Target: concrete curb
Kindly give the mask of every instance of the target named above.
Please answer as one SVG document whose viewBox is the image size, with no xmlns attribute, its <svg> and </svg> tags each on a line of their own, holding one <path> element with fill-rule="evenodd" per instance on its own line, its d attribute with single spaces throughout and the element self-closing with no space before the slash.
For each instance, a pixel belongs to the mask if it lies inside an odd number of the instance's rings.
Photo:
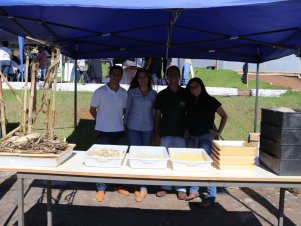
<svg viewBox="0 0 301 226">
<path fill-rule="evenodd" d="M 210 95 L 217 96 L 255 96 L 256 94 L 256 90 L 254 89 L 242 91 L 240 91 L 236 88 L 214 87 L 207 87 L 207 90 Z M 263 89 L 259 89 L 259 96 L 270 97 L 278 97 L 282 95 L 288 91 L 286 90 L 279 90 Z M 106 84 L 103 84 L 90 83 L 88 84 L 78 84 L 77 89 L 80 92 L 93 92 L 98 88 Z M 57 91 L 65 91 L 74 92 L 74 83 L 58 83 L 57 86 Z M 22 82 L 10 82 L 10 85 L 16 90 L 20 90 L 24 88 L 24 83 Z M 166 86 L 156 85 L 152 87 L 158 92 L 159 92 L 167 87 Z M 37 85 L 37 89 L 42 89 L 43 87 L 43 82 L 39 82 Z M 127 90 L 129 87 L 129 85 L 123 84 L 120 85 Z M 9 88 L 4 82 L 3 85 L 3 89 L 9 89 Z M 30 89 L 30 83 L 28 83 L 28 89 Z"/>
</svg>

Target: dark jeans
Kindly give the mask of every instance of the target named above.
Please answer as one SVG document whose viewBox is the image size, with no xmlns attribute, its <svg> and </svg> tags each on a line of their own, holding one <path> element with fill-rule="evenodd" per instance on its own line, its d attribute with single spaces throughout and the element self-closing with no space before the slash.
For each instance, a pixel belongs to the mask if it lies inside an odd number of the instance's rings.
<svg viewBox="0 0 301 226">
<path fill-rule="evenodd" d="M 97 144 L 106 144 L 117 145 L 121 145 L 125 144 L 125 133 L 124 131 L 116 132 L 107 132 L 97 131 Z M 106 184 L 102 183 L 98 183 L 97 185 L 96 183 L 97 191 L 105 191 L 106 189 Z"/>
<path fill-rule="evenodd" d="M 105 144 L 120 145 L 124 145 L 125 143 L 125 133 L 124 131 L 116 132 L 107 132 L 97 131 L 97 144 Z"/>
</svg>

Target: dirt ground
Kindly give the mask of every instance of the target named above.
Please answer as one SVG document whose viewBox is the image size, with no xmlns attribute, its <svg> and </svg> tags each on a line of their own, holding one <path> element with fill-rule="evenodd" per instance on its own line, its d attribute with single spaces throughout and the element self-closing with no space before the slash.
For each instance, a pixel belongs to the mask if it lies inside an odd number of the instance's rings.
<svg viewBox="0 0 301 226">
<path fill-rule="evenodd" d="M 135 202 L 133 193 L 128 196 L 122 196 L 112 191 L 107 192 L 105 201 L 102 203 L 95 202 L 95 184 L 90 183 L 54 182 L 52 192 L 52 200 L 53 222 L 53 226 L 113 226 L 117 225 L 126 226 L 180 226 L 184 225 L 195 226 L 205 225 L 216 226 L 235 226 L 242 225 L 246 226 L 269 225 L 277 225 L 277 221 L 279 197 L 279 189 L 267 188 L 219 188 L 216 203 L 213 207 L 205 209 L 201 209 L 198 204 L 201 200 L 198 198 L 190 202 L 181 201 L 177 199 L 175 194 L 169 194 L 165 197 L 159 198 L 155 196 L 156 187 L 149 187 L 150 193 L 143 202 L 139 203 Z M 25 180 L 25 225 L 30 226 L 42 226 L 47 225 L 46 210 L 47 210 L 45 182 L 37 180 Z M 17 194 L 16 175 L 12 173 L 8 174 L 0 172 L 0 225 L 17 226 Z M 286 192 L 285 200 L 284 221 L 285 226 L 301 225 L 301 197 Z"/>
<path fill-rule="evenodd" d="M 275 75 L 271 75 L 261 74 L 260 76 L 260 80 L 263 81 L 268 82 L 275 85 L 279 85 L 291 88 L 293 90 L 297 91 L 301 91 L 301 80 L 299 80 L 297 76 L 287 76 Z M 249 73 L 248 78 L 254 80 L 256 79 L 256 75 L 254 74 L 250 74 Z"/>
</svg>

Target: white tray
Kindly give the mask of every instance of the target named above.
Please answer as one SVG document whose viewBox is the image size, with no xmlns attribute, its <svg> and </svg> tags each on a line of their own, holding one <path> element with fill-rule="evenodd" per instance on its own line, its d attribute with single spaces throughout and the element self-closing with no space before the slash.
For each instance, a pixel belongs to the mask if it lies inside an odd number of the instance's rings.
<svg viewBox="0 0 301 226">
<path fill-rule="evenodd" d="M 209 170 L 211 166 L 212 160 L 208 155 L 205 150 L 200 148 L 196 149 L 192 148 L 169 148 L 168 150 L 170 155 L 170 159 L 172 166 L 173 170 L 178 171 L 209 171 Z M 182 152 L 187 152 L 185 151 L 195 153 L 202 154 L 205 161 L 187 161 L 173 160 L 172 157 L 173 154 L 178 154 Z"/>
<path fill-rule="evenodd" d="M 161 169 L 166 169 L 169 158 L 167 151 L 165 147 L 151 146 L 130 146 L 128 157 L 130 167 L 132 168 Z M 161 158 L 146 158 L 138 157 L 134 157 L 135 154 L 139 154 L 150 155 L 154 154 L 154 155 L 158 154 L 162 154 L 164 156 Z"/>
<path fill-rule="evenodd" d="M 58 166 L 72 155 L 72 151 L 75 146 L 74 144 L 68 144 L 68 146 L 66 150 L 58 154 L 44 153 L 46 154 L 40 154 L 18 153 L 13 153 L 1 152 L 0 155 L 0 165 L 10 165 L 19 166 L 50 167 L 56 167 Z"/>
<path fill-rule="evenodd" d="M 91 167 L 113 167 L 111 168 L 121 167 L 123 161 L 127 151 L 128 147 L 129 146 L 121 145 L 105 145 L 93 144 L 87 151 L 87 155 L 85 156 L 84 157 L 84 162 L 86 166 Z M 103 150 L 101 149 L 111 149 L 116 150 L 122 153 L 121 157 L 102 157 L 88 155 L 92 153 L 93 152 L 99 150 Z"/>
</svg>

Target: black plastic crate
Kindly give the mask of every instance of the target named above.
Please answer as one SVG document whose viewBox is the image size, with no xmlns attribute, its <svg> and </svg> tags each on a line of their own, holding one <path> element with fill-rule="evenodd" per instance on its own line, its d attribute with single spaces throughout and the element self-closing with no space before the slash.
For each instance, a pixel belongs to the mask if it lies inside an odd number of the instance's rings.
<svg viewBox="0 0 301 226">
<path fill-rule="evenodd" d="M 264 152 L 260 151 L 259 153 L 259 157 L 260 163 L 261 163 L 274 172 L 278 175 L 283 176 L 301 176 L 301 160 L 285 160 L 277 158 Z"/>
<path fill-rule="evenodd" d="M 284 128 L 301 128 L 301 109 L 292 109 L 296 112 L 284 112 L 271 109 L 261 109 L 261 120 L 262 122 Z"/>
<path fill-rule="evenodd" d="M 262 135 L 260 137 L 260 150 L 270 154 L 278 158 L 283 159 L 300 159 L 301 161 L 301 144 L 297 145 L 293 144 L 288 145 L 284 145 L 278 142 L 276 142 L 267 138 Z"/>
<path fill-rule="evenodd" d="M 297 145 L 301 144 L 301 128 L 299 129 L 286 129 L 268 124 L 264 123 L 261 123 L 261 136 L 263 136 L 274 141 L 275 142 L 281 143 L 282 145 L 287 144 L 293 144 Z"/>
</svg>

